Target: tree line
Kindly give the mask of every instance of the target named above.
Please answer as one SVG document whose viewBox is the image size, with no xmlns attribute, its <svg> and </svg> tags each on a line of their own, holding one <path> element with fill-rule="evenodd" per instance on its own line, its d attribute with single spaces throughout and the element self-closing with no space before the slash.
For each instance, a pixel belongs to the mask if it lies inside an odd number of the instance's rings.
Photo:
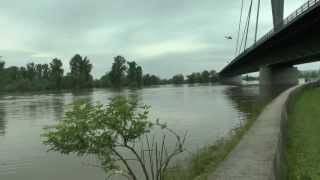
<svg viewBox="0 0 320 180">
<path fill-rule="evenodd" d="M 306 70 L 304 71 L 299 71 L 299 78 L 311 79 L 315 79 L 320 77 L 320 70 Z"/>
<path fill-rule="evenodd" d="M 210 71 L 196 72 L 186 76 L 182 74 L 178 74 L 168 79 L 162 79 L 155 75 L 143 73 L 143 68 L 134 61 L 128 61 L 122 56 L 116 56 L 110 70 L 103 75 L 100 79 L 94 79 L 91 74 L 93 67 L 89 59 L 78 54 L 74 55 L 69 62 L 70 71 L 66 74 L 62 62 L 59 58 L 54 58 L 49 64 L 36 64 L 32 62 L 20 67 L 17 66 L 5 67 L 5 61 L 0 61 L 0 91 L 37 91 L 50 90 L 73 89 L 78 89 L 98 87 L 98 88 L 109 87 L 121 88 L 122 87 L 137 87 L 166 84 L 180 84 L 187 83 L 191 84 L 198 83 L 213 83 L 218 81 L 218 75 L 214 70 Z"/>
<path fill-rule="evenodd" d="M 61 60 L 55 57 L 49 64 L 36 64 L 32 62 L 24 66 L 19 67 L 17 66 L 13 66 L 6 68 L 4 61 L 0 61 L 0 91 L 23 91 L 56 90 L 60 89 L 83 88 L 89 88 L 93 87 L 93 78 L 91 74 L 92 65 L 87 57 L 82 57 L 77 54 L 70 60 L 70 72 L 65 75 L 64 74 L 63 64 Z"/>
</svg>

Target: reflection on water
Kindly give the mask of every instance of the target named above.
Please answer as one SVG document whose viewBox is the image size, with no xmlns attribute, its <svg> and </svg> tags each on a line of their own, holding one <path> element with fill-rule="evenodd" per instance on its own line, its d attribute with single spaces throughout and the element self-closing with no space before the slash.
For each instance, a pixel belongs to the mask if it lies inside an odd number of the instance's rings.
<svg viewBox="0 0 320 180">
<path fill-rule="evenodd" d="M 104 174 L 101 170 L 94 167 L 87 166 L 84 162 L 90 162 L 95 161 L 91 157 L 79 158 L 71 155 L 67 156 L 52 152 L 46 152 L 47 148 L 41 144 L 42 140 L 40 136 L 43 132 L 43 127 L 55 123 L 63 117 L 66 105 L 79 100 L 91 103 L 99 101 L 104 104 L 108 102 L 109 98 L 121 95 L 133 99 L 137 100 L 141 103 L 151 105 L 151 119 L 154 120 L 159 117 L 162 122 L 167 122 L 170 127 L 179 133 L 189 132 L 189 136 L 186 145 L 189 151 L 195 151 L 207 144 L 213 142 L 221 137 L 226 135 L 232 129 L 237 126 L 249 115 L 253 112 L 257 104 L 261 102 L 261 98 L 259 98 L 259 87 L 256 85 L 251 85 L 236 87 L 217 85 L 213 86 L 209 85 L 192 85 L 172 86 L 168 85 L 154 88 L 148 88 L 137 90 L 133 90 L 125 89 L 121 91 L 106 89 L 98 89 L 73 92 L 42 94 L 21 94 L 7 95 L 0 97 L 0 179 L 21 180 L 19 179 L 46 180 L 66 179 L 71 180 L 104 179 Z"/>
<path fill-rule="evenodd" d="M 5 119 L 6 113 L 4 108 L 1 102 L 0 104 L 0 136 L 3 136 L 5 133 L 6 123 Z"/>
</svg>

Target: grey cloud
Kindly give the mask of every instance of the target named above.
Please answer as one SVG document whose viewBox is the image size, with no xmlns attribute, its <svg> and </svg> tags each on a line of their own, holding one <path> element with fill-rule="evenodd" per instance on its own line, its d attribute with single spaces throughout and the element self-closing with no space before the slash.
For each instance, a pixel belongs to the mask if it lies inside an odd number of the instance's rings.
<svg viewBox="0 0 320 180">
<path fill-rule="evenodd" d="M 131 60 L 135 60 L 140 64 L 145 65 L 145 72 L 156 73 L 162 76 L 169 76 L 176 72 L 186 73 L 206 69 L 220 69 L 234 56 L 235 40 L 231 41 L 225 40 L 224 36 L 229 34 L 236 38 L 239 16 L 240 0 L 203 0 L 199 1 L 189 0 L 90 0 L 32 0 L 28 1 L 8 0 L 2 2 L 0 9 L 0 37 L 4 43 L 0 43 L 0 53 L 10 65 L 22 65 L 30 61 L 47 62 L 54 57 L 62 58 L 66 67 L 70 58 L 76 53 L 89 57 L 93 63 L 95 76 L 100 76 L 110 68 L 114 56 L 121 54 Z M 262 7 L 259 33 L 260 37 L 272 27 L 271 17 L 270 0 L 262 1 Z M 286 16 L 300 5 L 306 0 L 286 0 Z M 167 44 L 171 49 L 157 50 Z M 251 43 L 254 37 L 250 36 Z M 191 48 L 192 45 L 200 47 Z M 247 6 L 249 1 L 245 0 Z"/>
</svg>

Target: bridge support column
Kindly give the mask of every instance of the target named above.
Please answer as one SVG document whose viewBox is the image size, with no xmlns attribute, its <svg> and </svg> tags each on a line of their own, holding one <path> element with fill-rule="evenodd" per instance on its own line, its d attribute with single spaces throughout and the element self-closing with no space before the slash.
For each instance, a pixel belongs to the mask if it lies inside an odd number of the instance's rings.
<svg viewBox="0 0 320 180">
<path fill-rule="evenodd" d="M 272 8 L 273 20 L 274 28 L 276 29 L 280 28 L 283 24 L 284 8 L 284 0 L 271 0 Z"/>
<path fill-rule="evenodd" d="M 225 77 L 221 79 L 221 83 L 227 85 L 242 85 L 242 79 L 240 75 L 239 76 L 229 77 Z"/>
<path fill-rule="evenodd" d="M 265 85 L 270 86 L 268 85 L 285 86 L 290 86 L 297 85 L 298 83 L 298 75 L 299 73 L 296 67 L 291 66 L 289 67 L 264 67 L 260 68 L 260 85 L 264 86 Z"/>
</svg>

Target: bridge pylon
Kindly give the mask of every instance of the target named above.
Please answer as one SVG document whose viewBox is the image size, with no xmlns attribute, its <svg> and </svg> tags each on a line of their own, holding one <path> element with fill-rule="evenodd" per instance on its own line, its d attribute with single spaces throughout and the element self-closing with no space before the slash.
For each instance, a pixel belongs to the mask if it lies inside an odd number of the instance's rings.
<svg viewBox="0 0 320 180">
<path fill-rule="evenodd" d="M 274 27 L 275 30 L 280 29 L 278 28 L 282 27 L 283 23 L 284 13 L 284 0 L 271 0 L 272 8 L 273 21 Z"/>
<path fill-rule="evenodd" d="M 271 86 L 269 85 L 275 86 L 273 85 L 280 86 L 290 86 L 297 85 L 298 83 L 298 76 L 299 72 L 297 68 L 293 66 L 287 66 L 273 67 L 265 66 L 260 68 L 260 85 L 265 86 Z"/>
</svg>

